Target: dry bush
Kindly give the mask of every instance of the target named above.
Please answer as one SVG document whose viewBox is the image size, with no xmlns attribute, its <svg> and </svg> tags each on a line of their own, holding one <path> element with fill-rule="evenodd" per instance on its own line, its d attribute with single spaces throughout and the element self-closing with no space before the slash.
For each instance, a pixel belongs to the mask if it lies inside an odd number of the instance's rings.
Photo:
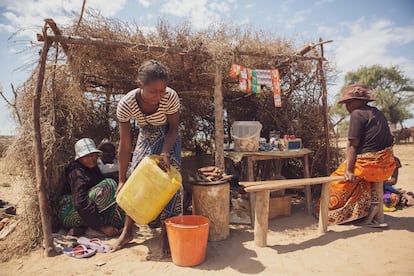
<svg viewBox="0 0 414 276">
<path fill-rule="evenodd" d="M 0 163 L 0 171 L 2 178 L 2 183 L 10 184 L 8 188 L 2 188 L 2 191 L 10 191 L 10 194 L 2 194 L 2 199 L 7 201 L 10 203 L 15 205 L 17 212 L 16 216 L 10 216 L 8 224 L 14 224 L 17 220 L 17 227 L 11 232 L 10 232 L 5 240 L 0 241 L 0 262 L 7 261 L 13 257 L 21 255 L 26 253 L 30 250 L 38 247 L 39 245 L 41 233 L 40 216 L 39 212 L 34 212 L 34 210 L 38 210 L 37 202 L 35 197 L 36 193 L 35 183 L 33 182 L 33 178 L 23 175 L 10 174 L 6 165 L 7 161 L 2 159 Z"/>
<path fill-rule="evenodd" d="M 70 73 L 65 65 L 59 66 L 48 66 L 46 75 L 44 88 L 42 92 L 41 111 L 41 133 L 46 186 L 48 191 L 52 210 L 55 210 L 56 203 L 61 187 L 61 176 L 64 168 L 73 157 L 73 143 L 88 132 L 89 125 L 93 123 L 91 114 L 92 102 L 83 95 L 78 86 L 72 80 Z M 36 80 L 32 76 L 22 87 L 18 89 L 17 104 L 22 124 L 19 129 L 19 134 L 7 150 L 5 160 L 5 166 L 2 171 L 12 174 L 16 178 L 22 175 L 26 178 L 24 182 L 13 181 L 13 185 L 23 185 L 25 198 L 18 207 L 20 225 L 7 240 L 12 244 L 7 243 L 3 246 L 14 246 L 18 252 L 26 251 L 41 244 L 42 236 L 36 185 L 34 151 L 33 141 L 34 135 L 33 129 L 32 98 L 36 84 Z"/>
<path fill-rule="evenodd" d="M 5 156 L 7 149 L 11 144 L 13 140 L 13 136 L 0 136 L 0 157 L 1 157 Z"/>
</svg>

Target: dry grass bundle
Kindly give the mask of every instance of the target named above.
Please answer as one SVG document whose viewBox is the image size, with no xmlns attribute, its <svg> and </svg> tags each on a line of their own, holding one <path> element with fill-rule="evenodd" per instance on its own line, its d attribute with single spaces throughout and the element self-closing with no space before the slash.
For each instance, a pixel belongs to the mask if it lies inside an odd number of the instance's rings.
<svg viewBox="0 0 414 276">
<path fill-rule="evenodd" d="M 16 197 L 16 201 L 10 203 L 16 204 L 17 214 L 16 216 L 9 218 L 10 223 L 17 221 L 17 225 L 14 231 L 9 234 L 6 239 L 0 242 L 0 262 L 8 261 L 10 259 L 14 256 L 19 256 L 27 252 L 32 249 L 39 247 L 41 240 L 41 233 L 40 214 L 34 211 L 39 209 L 37 202 L 34 196 L 37 192 L 35 184 L 32 179 L 26 176 L 7 175 L 4 171 L 4 167 L 0 167 L 3 176 L 10 179 L 11 185 L 15 186 L 19 186 L 19 189 L 24 191 L 19 192 L 19 197 Z"/>
<path fill-rule="evenodd" d="M 1 157 L 5 156 L 8 146 L 10 145 L 13 139 L 13 136 L 4 136 L 0 135 L 0 157 Z"/>
<path fill-rule="evenodd" d="M 79 138 L 79 134 L 84 132 L 93 121 L 90 113 L 93 109 L 92 102 L 87 99 L 81 91 L 78 84 L 74 83 L 71 74 L 66 65 L 49 65 L 47 69 L 41 103 L 41 131 L 43 155 L 46 166 L 50 161 L 57 166 L 62 165 L 53 161 L 58 160 L 67 163 L 73 155 L 73 144 Z M 18 136 L 8 150 L 6 157 L 7 161 L 8 171 L 15 172 L 30 171 L 29 175 L 34 175 L 33 169 L 35 164 L 33 156 L 28 154 L 34 152 L 33 143 L 33 98 L 29 96 L 34 93 L 37 80 L 35 77 L 37 72 L 35 71 L 32 77 L 21 87 L 17 90 L 17 108 L 21 119 L 21 123 Z M 48 179 L 53 182 L 57 179 L 48 174 Z"/>
<path fill-rule="evenodd" d="M 73 143 L 81 137 L 92 137 L 98 144 L 101 138 L 108 137 L 116 141 L 118 134 L 115 115 L 116 105 L 121 96 L 136 87 L 136 72 L 141 63 L 149 59 L 157 59 L 170 69 L 170 86 L 178 92 L 182 101 L 181 128 L 183 139 L 183 149 L 191 151 L 198 145 L 207 152 L 214 152 L 214 109 L 213 98 L 215 69 L 218 63 L 223 73 L 223 89 L 225 116 L 225 134 L 229 134 L 229 128 L 235 120 L 260 120 L 264 126 L 262 134 L 267 137 L 269 130 L 280 130 L 282 134 L 291 132 L 303 138 L 305 145 L 315 151 L 313 173 L 318 176 L 325 164 L 323 153 L 325 145 L 322 132 L 321 91 L 320 73 L 317 68 L 317 59 L 304 59 L 295 54 L 294 42 L 277 38 L 273 35 L 248 29 L 244 30 L 226 25 L 217 25 L 204 31 L 193 32 L 187 23 L 173 27 L 162 21 L 151 31 L 119 21 L 88 12 L 79 26 L 75 23 L 62 29 L 63 35 L 70 35 L 86 39 L 99 40 L 103 43 L 87 44 L 69 44 L 64 54 L 61 45 L 54 44 L 49 53 L 46 77 L 42 94 L 41 119 L 41 132 L 48 191 L 52 207 L 56 201 L 61 183 L 60 178 L 64 167 L 73 157 Z M 34 187 L 35 181 L 33 150 L 32 96 L 36 84 L 37 70 L 32 76 L 18 91 L 18 111 L 22 122 L 19 135 L 7 153 L 9 170 L 21 172 L 30 179 L 30 187 Z M 283 108 L 277 109 L 273 108 L 273 93 L 269 91 L 256 95 L 240 93 L 237 81 L 227 75 L 233 62 L 251 68 L 264 69 L 279 68 L 282 74 Z M 27 224 L 36 229 L 28 244 L 40 244 L 41 237 L 36 192 L 28 188 L 25 192 L 31 196 L 33 208 L 27 211 L 33 215 L 27 219 Z"/>
<path fill-rule="evenodd" d="M 78 85 L 74 84 L 66 65 L 49 65 L 47 69 L 44 88 L 42 94 L 41 117 L 41 132 L 44 163 L 46 170 L 46 184 L 52 209 L 56 205 L 57 197 L 61 188 L 61 177 L 64 167 L 74 157 L 73 144 L 85 131 L 93 121 L 91 116 L 92 102 L 85 98 Z M 36 185 L 35 171 L 33 133 L 32 95 L 36 84 L 36 78 L 32 77 L 23 86 L 18 89 L 16 102 L 21 121 L 20 132 L 8 149 L 6 153 L 4 165 L 1 172 L 8 172 L 14 175 L 16 180 L 24 176 L 24 181 L 13 181 L 13 185 L 21 185 L 24 190 L 23 197 L 18 207 L 19 219 L 19 227 L 2 246 L 12 247 L 19 252 L 26 251 L 41 244 L 42 236 Z M 8 251 L 4 251 L 6 255 L 2 257 L 9 256 Z"/>
</svg>

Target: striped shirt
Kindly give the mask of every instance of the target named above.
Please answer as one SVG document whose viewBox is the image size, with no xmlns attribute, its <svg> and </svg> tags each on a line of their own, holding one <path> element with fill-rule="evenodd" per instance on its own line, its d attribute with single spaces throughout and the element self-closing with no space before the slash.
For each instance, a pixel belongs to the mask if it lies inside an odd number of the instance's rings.
<svg viewBox="0 0 414 276">
<path fill-rule="evenodd" d="M 116 111 L 117 119 L 121 122 L 127 122 L 131 119 L 137 119 L 138 125 L 143 126 L 151 124 L 151 125 L 158 126 L 165 125 L 167 122 L 167 116 L 176 113 L 180 108 L 180 101 L 177 92 L 171 88 L 167 87 L 166 92 L 159 104 L 159 106 L 156 112 L 150 115 L 146 115 L 141 111 L 137 102 L 136 97 L 140 90 L 140 88 L 135 89 L 129 92 L 124 96 L 120 100 L 117 107 L 117 113 Z"/>
</svg>

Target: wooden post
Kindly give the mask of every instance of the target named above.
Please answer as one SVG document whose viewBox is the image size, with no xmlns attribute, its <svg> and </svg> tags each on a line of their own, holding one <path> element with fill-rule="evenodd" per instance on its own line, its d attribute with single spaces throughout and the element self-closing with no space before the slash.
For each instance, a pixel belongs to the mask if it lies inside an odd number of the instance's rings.
<svg viewBox="0 0 414 276">
<path fill-rule="evenodd" d="M 222 83 L 222 72 L 219 64 L 216 64 L 215 81 L 214 95 L 215 121 L 215 166 L 224 169 L 224 123 L 223 106 Z"/>
<path fill-rule="evenodd" d="M 260 247 L 266 247 L 267 245 L 268 218 L 269 214 L 269 203 L 270 193 L 269 189 L 264 191 L 256 192 L 256 196 L 255 211 L 254 235 L 255 244 Z"/>
<path fill-rule="evenodd" d="M 329 204 L 329 194 L 330 182 L 328 182 L 322 184 L 322 189 L 320 201 L 319 220 L 319 225 L 318 229 L 319 233 L 326 233 L 327 231 L 328 218 Z"/>
<path fill-rule="evenodd" d="M 312 215 L 312 195 L 311 186 L 307 186 L 309 185 L 305 186 L 305 192 L 306 206 L 308 214 L 308 215 Z M 303 158 L 304 162 L 304 177 L 306 178 L 310 178 L 309 163 L 308 154 L 305 154 Z"/>
<path fill-rule="evenodd" d="M 375 214 L 375 218 L 378 222 L 379 223 L 384 223 L 384 219 L 383 200 L 383 182 L 374 182 L 372 185 L 375 189 L 377 193 L 378 201 L 378 211 L 376 215 Z"/>
<path fill-rule="evenodd" d="M 34 137 L 35 162 L 37 189 L 42 226 L 43 240 L 46 256 L 53 256 L 55 252 L 52 233 L 50 209 L 48 202 L 48 196 L 45 183 L 45 175 L 43 159 L 43 155 L 41 135 L 40 116 L 41 97 L 48 51 L 50 47 L 50 43 L 46 40 L 43 46 L 39 62 L 39 71 L 37 84 L 33 100 L 33 115 Z M 46 36 L 47 28 L 45 23 L 43 30 L 45 38 Z"/>
<path fill-rule="evenodd" d="M 250 212 L 251 226 L 254 227 L 255 223 L 255 206 L 256 194 L 254 193 L 249 193 L 249 204 Z M 253 158 L 249 156 L 247 156 L 246 158 L 245 156 L 247 163 L 247 177 L 248 181 L 255 181 L 254 176 L 254 169 Z"/>
<path fill-rule="evenodd" d="M 327 97 L 326 82 L 323 68 L 324 52 L 323 45 L 322 41 L 323 42 L 322 38 L 319 39 L 321 50 L 321 56 L 319 60 L 320 82 L 320 84 L 322 92 L 322 103 L 323 111 L 324 129 L 325 133 L 326 153 L 325 171 L 326 175 L 330 175 L 330 140 L 329 135 L 330 131 L 329 124 L 329 119 L 328 108 Z"/>
</svg>

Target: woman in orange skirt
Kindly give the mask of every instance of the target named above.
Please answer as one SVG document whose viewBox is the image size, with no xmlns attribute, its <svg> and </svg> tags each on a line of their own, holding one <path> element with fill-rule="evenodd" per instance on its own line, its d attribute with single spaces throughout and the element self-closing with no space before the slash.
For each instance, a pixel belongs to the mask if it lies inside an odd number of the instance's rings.
<svg viewBox="0 0 414 276">
<path fill-rule="evenodd" d="M 340 224 L 366 217 L 366 224 L 373 225 L 377 224 L 374 218 L 378 211 L 378 202 L 383 198 L 378 198 L 376 192 L 372 187 L 371 182 L 382 182 L 388 179 L 392 174 L 395 168 L 395 162 L 392 149 L 393 138 L 386 119 L 384 115 L 381 111 L 374 107 L 367 105 L 367 103 L 375 100 L 370 95 L 370 91 L 365 85 L 359 84 L 355 84 L 345 87 L 345 93 L 339 103 L 344 103 L 350 115 L 350 123 L 347 146 L 346 161 L 341 164 L 338 169 L 331 174 L 333 176 L 344 176 L 344 180 L 332 182 L 330 186 L 330 197 L 328 219 L 328 224 Z"/>
</svg>

